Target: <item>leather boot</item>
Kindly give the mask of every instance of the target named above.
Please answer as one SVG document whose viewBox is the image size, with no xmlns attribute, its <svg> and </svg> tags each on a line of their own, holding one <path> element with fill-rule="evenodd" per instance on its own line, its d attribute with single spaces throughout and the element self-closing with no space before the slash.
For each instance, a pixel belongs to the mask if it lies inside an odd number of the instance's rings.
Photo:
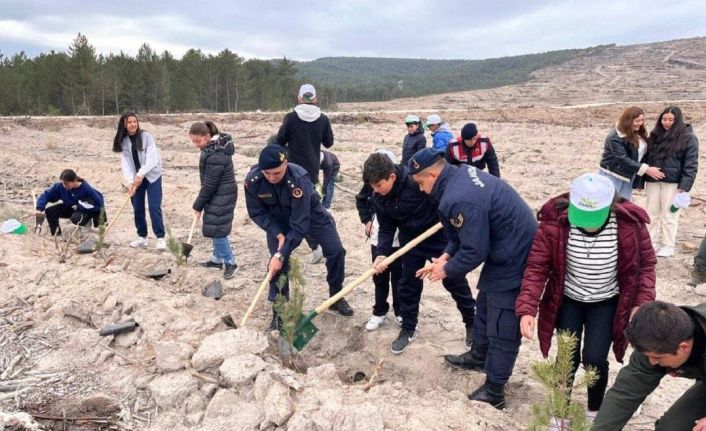
<svg viewBox="0 0 706 431">
<path fill-rule="evenodd" d="M 447 364 L 455 368 L 474 371 L 484 371 L 485 363 L 485 356 L 473 346 L 470 350 L 460 355 L 445 355 L 444 359 Z"/>
<path fill-rule="evenodd" d="M 504 385 L 492 383 L 486 380 L 484 384 L 467 396 L 470 400 L 488 403 L 499 410 L 503 410 L 506 405 L 504 394 Z"/>
</svg>

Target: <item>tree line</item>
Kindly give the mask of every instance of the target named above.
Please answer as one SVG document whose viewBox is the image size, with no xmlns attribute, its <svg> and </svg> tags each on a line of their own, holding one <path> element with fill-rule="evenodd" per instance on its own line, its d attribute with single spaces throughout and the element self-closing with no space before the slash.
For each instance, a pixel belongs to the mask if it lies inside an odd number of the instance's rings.
<svg viewBox="0 0 706 431">
<path fill-rule="evenodd" d="M 30 58 L 22 51 L 7 58 L 0 52 L 0 115 L 112 115 L 131 110 L 142 112 L 159 113 L 203 111 L 224 112 L 288 109 L 295 104 L 297 87 L 304 81 L 297 78 L 295 62 L 285 58 L 277 61 L 245 59 L 226 49 L 216 55 L 204 54 L 200 49 L 189 49 L 179 60 L 166 50 L 160 54 L 145 43 L 134 57 L 122 52 L 105 56 L 97 53 L 86 37 L 79 33 L 65 52 L 52 51 Z M 324 97 L 324 106 L 329 103 Z"/>
</svg>

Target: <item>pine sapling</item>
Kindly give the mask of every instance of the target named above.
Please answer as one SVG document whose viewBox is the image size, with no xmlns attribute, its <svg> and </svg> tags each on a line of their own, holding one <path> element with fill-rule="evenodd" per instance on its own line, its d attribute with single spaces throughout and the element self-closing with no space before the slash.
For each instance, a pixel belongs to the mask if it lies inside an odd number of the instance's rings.
<svg viewBox="0 0 706 431">
<path fill-rule="evenodd" d="M 181 242 L 172 234 L 171 227 L 167 225 L 167 240 L 166 242 L 168 250 L 175 256 L 176 260 L 177 266 L 181 266 L 184 261 L 184 257 Z"/>
<path fill-rule="evenodd" d="M 290 351 L 295 351 L 293 344 L 295 336 L 295 332 L 297 324 L 303 313 L 304 298 L 305 298 L 302 288 L 306 286 L 306 281 L 302 274 L 300 264 L 297 258 L 289 257 L 289 275 L 282 273 L 279 277 L 277 283 L 280 292 L 275 299 L 274 310 L 282 320 L 282 327 L 280 331 L 280 336 L 291 347 Z M 286 284 L 289 279 L 290 297 L 288 301 L 281 293 L 281 290 Z"/>
<path fill-rule="evenodd" d="M 535 431 L 544 431 L 548 429 L 555 431 L 588 431 L 592 425 L 586 418 L 584 408 L 578 403 L 572 402 L 571 395 L 576 389 L 591 387 L 598 380 L 598 371 L 593 367 L 586 367 L 582 377 L 574 379 L 572 373 L 573 364 L 572 359 L 575 350 L 579 348 L 577 336 L 569 331 L 558 331 L 557 336 L 557 351 L 556 358 L 535 362 L 531 364 L 532 377 L 542 385 L 546 392 L 546 400 L 542 403 L 533 405 L 533 421 L 528 429 Z"/>
</svg>

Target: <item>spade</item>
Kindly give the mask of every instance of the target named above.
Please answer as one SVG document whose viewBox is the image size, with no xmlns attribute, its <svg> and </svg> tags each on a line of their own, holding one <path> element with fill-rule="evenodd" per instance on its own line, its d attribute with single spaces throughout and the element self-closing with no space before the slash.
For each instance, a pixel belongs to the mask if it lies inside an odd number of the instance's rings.
<svg viewBox="0 0 706 431">
<path fill-rule="evenodd" d="M 35 218 L 36 224 L 34 230 L 35 235 L 36 234 L 41 234 L 43 222 L 45 221 L 45 214 L 42 212 L 38 212 L 35 214 Z M 37 204 L 37 200 L 36 195 L 34 189 L 32 189 L 31 192 L 34 208 L 36 211 Z"/>
<path fill-rule="evenodd" d="M 182 250 L 182 254 L 187 260 L 193 248 L 193 246 L 191 243 L 193 235 L 193 232 L 198 219 L 194 216 L 194 218 L 190 228 L 188 237 L 186 242 L 182 242 L 181 244 Z"/>
<path fill-rule="evenodd" d="M 295 329 L 295 334 L 293 344 L 297 351 L 301 351 L 317 333 L 319 329 L 311 322 L 315 317 L 325 311 L 340 299 L 349 293 L 356 287 L 361 284 L 374 275 L 375 269 L 371 268 L 346 286 L 339 292 L 308 313 L 299 317 Z M 394 253 L 383 260 L 382 264 L 388 266 L 397 259 L 422 242 L 437 232 L 442 229 L 442 223 L 437 223 Z"/>
</svg>

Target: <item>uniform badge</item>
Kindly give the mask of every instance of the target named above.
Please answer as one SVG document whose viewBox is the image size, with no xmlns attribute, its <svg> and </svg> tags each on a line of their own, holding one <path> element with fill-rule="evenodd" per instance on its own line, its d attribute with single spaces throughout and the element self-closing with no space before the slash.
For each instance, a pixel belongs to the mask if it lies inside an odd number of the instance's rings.
<svg viewBox="0 0 706 431">
<path fill-rule="evenodd" d="M 412 164 L 415 170 L 418 169 L 419 169 L 420 166 L 418 162 L 414 159 L 412 159 Z"/>
<path fill-rule="evenodd" d="M 303 196 L 303 192 L 301 188 L 297 187 L 292 190 L 292 196 L 295 198 L 300 198 Z"/>
<path fill-rule="evenodd" d="M 462 213 L 459 212 L 457 216 L 452 218 L 450 218 L 450 221 L 451 225 L 457 228 L 461 228 L 464 222 L 464 218 Z"/>
<path fill-rule="evenodd" d="M 286 158 L 285 153 L 280 152 L 279 154 L 279 158 L 280 162 L 283 162 L 285 159 Z"/>
</svg>

